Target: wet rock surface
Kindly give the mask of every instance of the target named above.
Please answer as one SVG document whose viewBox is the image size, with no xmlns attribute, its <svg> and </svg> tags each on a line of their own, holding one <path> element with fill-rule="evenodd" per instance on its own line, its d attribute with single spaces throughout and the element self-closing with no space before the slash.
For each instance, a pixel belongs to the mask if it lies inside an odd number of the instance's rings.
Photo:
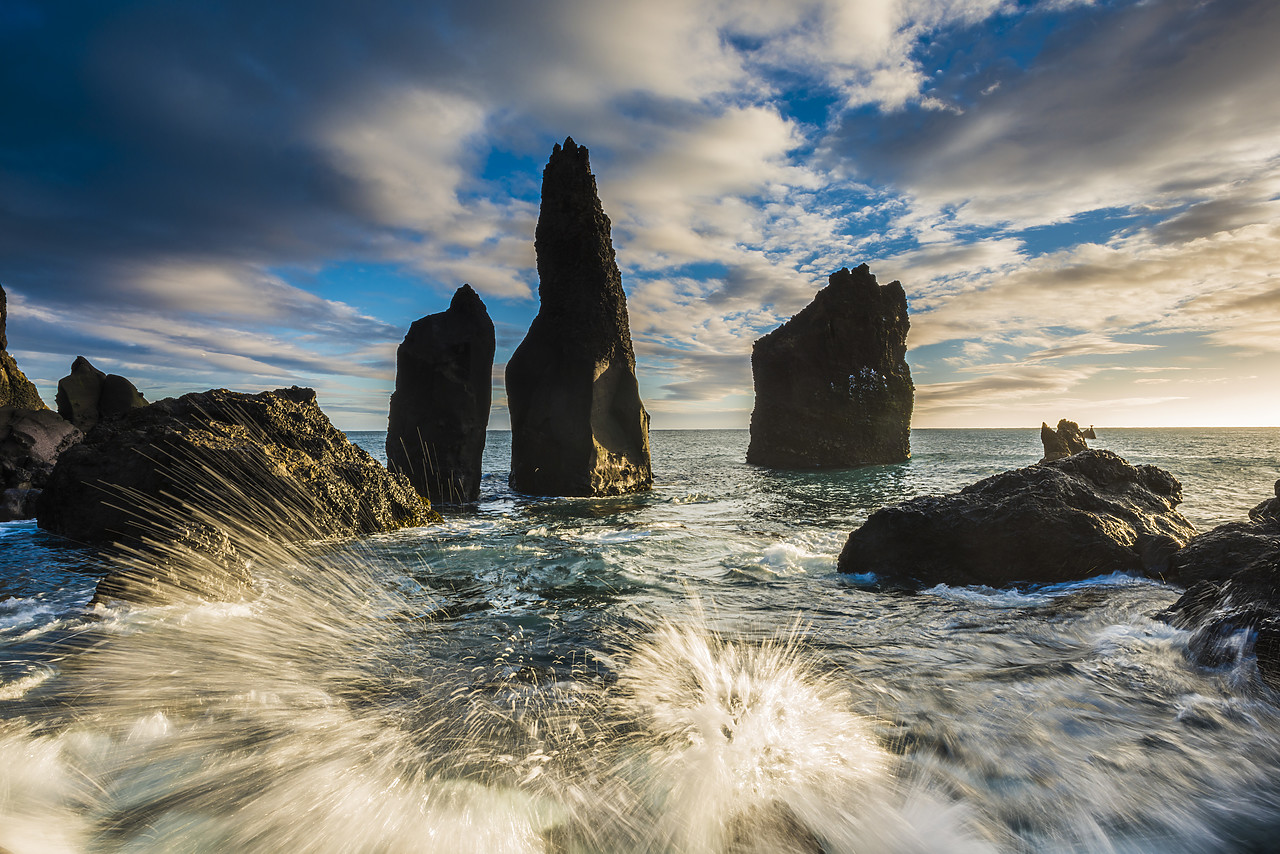
<svg viewBox="0 0 1280 854">
<path fill-rule="evenodd" d="M 176 542 L 226 543 L 235 547 L 261 540 L 299 542 L 374 533 L 428 522 L 436 516 L 402 476 L 393 475 L 336 429 L 317 405 L 314 390 L 295 387 L 253 395 L 217 390 L 164 400 L 100 423 L 85 440 L 62 454 L 39 500 L 38 526 L 82 543 L 111 544 L 161 557 L 132 563 L 153 575 L 138 582 L 145 589 L 168 586 L 198 589 L 207 584 L 215 595 L 226 578 L 187 573 L 182 584 L 163 578 L 164 550 Z"/>
<path fill-rule="evenodd" d="M 1182 498 L 1181 485 L 1171 474 L 1153 466 L 1132 466 L 1109 450 L 1091 450 L 1056 461 L 1029 466 L 987 478 L 950 495 L 924 496 L 874 512 L 864 525 L 851 534 L 839 558 L 840 572 L 873 573 L 884 583 L 913 587 L 938 584 L 1003 586 L 1021 583 L 1055 583 L 1120 572 L 1163 574 L 1171 554 L 1191 540 L 1196 530 L 1176 509 Z"/>
<path fill-rule="evenodd" d="M 82 433 L 49 409 L 34 410 L 3 407 L 0 411 L 0 491 L 0 521 L 33 518 L 37 499 L 60 455 L 83 438 Z"/>
<path fill-rule="evenodd" d="M 539 280 L 540 309 L 527 334 L 505 368 L 512 434 L 511 487 L 519 492 L 538 495 L 593 496 L 625 494 L 650 489 L 652 481 L 647 414 L 639 396 L 625 296 L 611 240 L 611 224 L 600 203 L 586 148 L 576 145 L 570 137 L 563 146 L 556 145 L 543 174 L 542 198 L 535 243 Z"/>
<path fill-rule="evenodd" d="M 390 470 L 405 474 L 418 492 L 436 503 L 456 504 L 474 502 L 479 496 L 482 459 L 492 398 L 492 371 L 495 349 L 495 328 L 480 298 L 467 284 L 457 290 L 447 311 L 424 317 L 413 323 L 397 352 L 396 384 L 390 403 L 386 449 Z"/>
<path fill-rule="evenodd" d="M 1272 689 L 1280 690 L 1280 481 L 1276 481 L 1276 497 L 1265 500 L 1250 511 L 1248 520 L 1224 524 L 1198 536 L 1170 558 L 1167 579 L 1188 588 L 1175 604 L 1157 616 L 1193 632 L 1187 648 L 1193 660 L 1205 666 L 1220 666 L 1253 651 L 1261 677 Z"/>
<path fill-rule="evenodd" d="M 849 467 L 869 464 L 899 462 L 910 457 L 909 435 L 914 389 L 905 356 L 909 324 L 905 294 L 900 282 L 879 285 L 865 263 L 854 270 L 843 269 L 830 276 L 828 286 L 818 293 L 812 303 L 780 327 L 757 341 L 753 348 L 752 365 L 756 397 L 747 462 L 777 468 Z"/>
</svg>

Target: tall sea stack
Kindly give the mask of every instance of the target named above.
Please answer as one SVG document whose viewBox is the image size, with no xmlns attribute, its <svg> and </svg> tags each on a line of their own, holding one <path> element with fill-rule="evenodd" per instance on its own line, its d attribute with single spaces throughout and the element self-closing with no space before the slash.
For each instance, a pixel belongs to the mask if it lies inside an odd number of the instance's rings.
<svg viewBox="0 0 1280 854">
<path fill-rule="evenodd" d="M 619 495 L 648 489 L 652 483 L 647 414 L 639 397 L 625 296 L 611 241 L 611 224 L 599 200 L 586 149 L 567 138 L 563 147 L 557 144 L 543 173 L 542 198 L 535 243 L 539 276 L 540 309 L 528 333 L 506 366 L 506 384 L 512 431 L 511 488 L 527 494 L 577 496 Z"/>
<path fill-rule="evenodd" d="M 391 398 L 386 449 L 390 470 L 405 474 L 419 493 L 435 503 L 458 504 L 476 501 L 480 490 L 481 464 L 492 397 L 491 380 L 495 349 L 495 329 L 482 300 L 468 284 L 457 290 L 447 310 L 414 321 L 397 352 L 396 386 Z"/>
<path fill-rule="evenodd" d="M 0 407 L 13 407 L 18 409 L 37 410 L 47 409 L 36 388 L 18 367 L 14 359 L 7 351 L 7 294 L 0 286 Z"/>
<path fill-rule="evenodd" d="M 829 277 L 829 285 L 818 293 L 812 303 L 781 326 L 754 343 L 752 361 L 756 397 L 747 462 L 778 468 L 822 468 L 898 462 L 909 458 L 909 432 L 914 390 L 905 356 L 909 324 L 905 293 L 899 281 L 880 286 L 865 264 L 852 271 L 843 268 Z"/>
</svg>

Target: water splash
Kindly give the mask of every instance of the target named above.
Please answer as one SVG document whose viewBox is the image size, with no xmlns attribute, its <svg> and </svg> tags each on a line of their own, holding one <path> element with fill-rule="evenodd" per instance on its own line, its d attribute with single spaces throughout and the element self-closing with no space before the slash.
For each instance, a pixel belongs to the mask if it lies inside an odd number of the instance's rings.
<svg viewBox="0 0 1280 854">
<path fill-rule="evenodd" d="M 678 625 L 655 624 L 602 656 L 585 678 L 542 682 L 506 667 L 511 649 L 471 665 L 452 652 L 432 653 L 438 626 L 415 618 L 425 601 L 406 576 L 368 558 L 360 544 L 303 547 L 265 538 L 254 545 L 255 594 L 244 601 L 221 603 L 189 599 L 163 606 L 99 606 L 83 621 L 78 649 L 62 658 L 57 674 L 32 687 L 0 733 L 0 849 L 17 854 L 51 851 L 509 852 L 513 854 L 564 852 L 973 851 L 959 819 L 925 831 L 895 783 L 893 758 L 878 745 L 843 689 L 808 660 L 794 636 L 763 643 L 728 642 L 709 631 L 699 616 Z M 184 560 L 180 542 L 164 556 L 171 566 Z"/>
<path fill-rule="evenodd" d="M 726 641 L 707 630 L 705 619 L 695 617 L 681 624 L 659 624 L 648 640 L 625 655 L 615 699 L 638 729 L 630 739 L 639 767 L 638 787 L 654 820 L 642 849 L 697 853 L 730 852 L 819 851 L 937 852 L 986 850 L 970 837 L 962 812 L 933 800 L 938 816 L 932 827 L 912 820 L 927 800 L 921 791 L 906 797 L 894 773 L 894 758 L 875 741 L 868 720 L 853 711 L 847 686 L 823 675 L 798 642 L 797 632 L 759 644 Z"/>
</svg>

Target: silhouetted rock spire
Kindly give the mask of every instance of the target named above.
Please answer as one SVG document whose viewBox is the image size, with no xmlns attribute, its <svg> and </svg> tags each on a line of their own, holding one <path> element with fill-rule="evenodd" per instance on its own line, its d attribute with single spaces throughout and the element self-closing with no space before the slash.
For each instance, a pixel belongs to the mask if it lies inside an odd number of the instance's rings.
<svg viewBox="0 0 1280 854">
<path fill-rule="evenodd" d="M 569 139 L 555 147 L 543 174 L 542 199 L 535 244 L 540 282 L 540 308 L 526 337 L 507 364 L 506 383 L 512 426 L 511 487 L 521 492 L 546 495 L 614 495 L 649 489 L 652 479 L 648 438 L 648 416 L 639 397 L 625 296 L 611 241 L 611 224 L 599 200 L 586 149 Z"/>
<path fill-rule="evenodd" d="M 865 264 L 852 271 L 843 268 L 830 276 L 828 286 L 819 291 L 812 303 L 781 326 L 754 343 L 752 365 L 756 397 L 747 462 L 779 468 L 843 467 L 904 461 L 909 455 L 909 434 L 914 389 L 905 356 L 908 322 L 906 296 L 899 281 L 880 286 Z"/>
<path fill-rule="evenodd" d="M 481 298 L 465 283 L 455 294 L 448 310 L 415 320 L 397 351 L 396 388 L 391 398 L 386 449 L 390 470 L 405 474 L 418 492 L 434 502 L 455 504 L 475 501 L 479 496 L 481 465 L 492 398 L 492 369 L 495 351 L 495 329 Z"/>
</svg>

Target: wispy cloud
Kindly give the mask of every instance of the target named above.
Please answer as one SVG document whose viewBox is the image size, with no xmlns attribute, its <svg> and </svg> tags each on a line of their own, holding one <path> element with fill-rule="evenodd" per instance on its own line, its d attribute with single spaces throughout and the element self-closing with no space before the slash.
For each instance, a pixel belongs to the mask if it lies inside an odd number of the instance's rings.
<svg viewBox="0 0 1280 854">
<path fill-rule="evenodd" d="M 296 382 L 326 384 L 341 409 L 381 420 L 395 345 L 410 320 L 432 309 L 465 280 L 488 298 L 506 357 L 536 309 L 533 246 L 540 169 L 552 141 L 570 133 L 590 147 L 629 295 L 642 384 L 656 413 L 721 412 L 746 424 L 751 342 L 803 307 L 837 267 L 868 261 L 882 281 L 903 280 L 913 311 L 910 341 L 923 413 L 988 413 L 1021 401 L 1139 400 L 1118 390 L 1107 366 L 1216 365 L 1229 354 L 1276 353 L 1280 105 L 1271 91 L 1280 72 L 1280 8 L 1267 0 L 1169 0 L 1165 3 L 977 0 L 720 0 L 531 4 L 514 0 L 366 4 L 357 16 L 339 5 L 222 1 L 162 6 L 105 2 L 32 5 L 26 30 L 0 34 L 11 74 L 0 83 L 9 119 L 0 129 L 0 280 L 12 293 L 14 333 L 46 379 L 77 352 L 123 364 L 146 386 Z"/>
</svg>

